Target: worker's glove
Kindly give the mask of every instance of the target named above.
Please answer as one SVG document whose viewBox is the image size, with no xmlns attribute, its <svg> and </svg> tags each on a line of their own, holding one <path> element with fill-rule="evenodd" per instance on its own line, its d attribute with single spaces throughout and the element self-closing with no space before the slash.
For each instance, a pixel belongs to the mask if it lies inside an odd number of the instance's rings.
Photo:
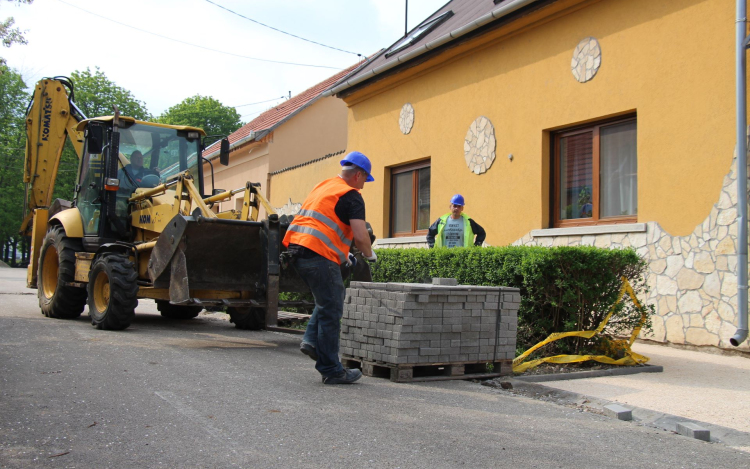
<svg viewBox="0 0 750 469">
<path fill-rule="evenodd" d="M 376 262 L 377 260 L 377 256 L 374 250 L 372 252 L 372 256 L 370 257 L 366 257 L 364 258 L 371 262 Z"/>
<path fill-rule="evenodd" d="M 349 253 L 348 256 L 346 263 L 347 267 L 354 268 L 357 264 L 358 261 L 357 260 L 355 256 L 351 253 Z"/>
</svg>

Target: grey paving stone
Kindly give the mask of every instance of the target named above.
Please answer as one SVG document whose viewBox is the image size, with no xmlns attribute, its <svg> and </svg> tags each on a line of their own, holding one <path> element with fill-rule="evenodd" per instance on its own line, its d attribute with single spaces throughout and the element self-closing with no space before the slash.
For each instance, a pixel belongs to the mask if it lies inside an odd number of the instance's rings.
<svg viewBox="0 0 750 469">
<path fill-rule="evenodd" d="M 690 422 L 677 422 L 677 432 L 682 435 L 692 438 L 698 439 L 704 441 L 710 442 L 710 431 L 704 428 L 697 424 Z"/>
<path fill-rule="evenodd" d="M 514 356 L 516 315 L 518 305 L 509 300 L 515 300 L 516 289 L 450 285 L 386 284 L 353 282 L 346 297 L 352 302 L 345 305 L 342 323 L 342 349 L 346 354 L 365 359 L 372 357 L 394 364 L 407 364 L 456 361 L 499 360 Z M 494 302 L 499 304 L 501 297 L 504 301 L 502 310 L 486 308 Z M 500 339 L 495 340 L 496 328 L 501 329 Z M 496 322 L 501 313 L 501 323 Z M 512 337 L 502 337 L 512 332 Z"/>
<path fill-rule="evenodd" d="M 618 404 L 610 404 L 604 406 L 604 412 L 607 416 L 621 420 L 629 421 L 632 420 L 632 410 Z"/>
<path fill-rule="evenodd" d="M 433 278 L 432 280 L 432 284 L 435 285 L 443 285 L 454 286 L 458 285 L 458 283 L 457 279 L 453 278 Z"/>
</svg>

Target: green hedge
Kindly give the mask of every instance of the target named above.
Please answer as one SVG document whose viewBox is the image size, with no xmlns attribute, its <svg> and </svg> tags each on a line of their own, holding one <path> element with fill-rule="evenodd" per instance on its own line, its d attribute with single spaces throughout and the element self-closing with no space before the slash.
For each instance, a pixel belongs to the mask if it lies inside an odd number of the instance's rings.
<svg viewBox="0 0 750 469">
<path fill-rule="evenodd" d="M 430 283 L 433 277 L 456 278 L 461 285 L 504 286 L 520 288 L 522 301 L 519 310 L 519 320 L 517 350 L 519 354 L 554 332 L 589 330 L 597 328 L 618 296 L 622 275 L 628 279 L 639 299 L 643 300 L 648 292 L 646 283 L 647 263 L 632 249 L 612 250 L 586 246 L 545 248 L 537 247 L 510 246 L 493 248 L 377 249 L 378 262 L 372 265 L 374 282 Z M 568 338 L 544 347 L 543 355 L 603 352 L 609 342 L 600 338 L 590 340 Z M 629 300 L 618 306 L 605 332 L 610 337 L 629 335 L 641 315 Z M 650 330 L 650 319 L 643 329 Z M 646 306 L 652 314 L 653 306 Z"/>
</svg>

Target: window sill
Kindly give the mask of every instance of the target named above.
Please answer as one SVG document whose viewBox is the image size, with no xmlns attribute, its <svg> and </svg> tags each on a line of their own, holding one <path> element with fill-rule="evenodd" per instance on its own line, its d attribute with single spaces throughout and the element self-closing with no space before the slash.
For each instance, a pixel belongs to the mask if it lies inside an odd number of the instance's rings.
<svg viewBox="0 0 750 469">
<path fill-rule="evenodd" d="M 387 247 L 392 245 L 413 244 L 427 244 L 426 238 L 427 237 L 423 235 L 421 236 L 401 237 L 377 239 L 373 245 L 373 247 L 380 248 Z"/>
<path fill-rule="evenodd" d="M 646 223 L 629 223 L 627 224 L 620 224 L 604 225 L 557 228 L 534 230 L 530 231 L 533 238 L 540 237 L 567 236 L 597 235 L 602 234 L 631 233 L 646 232 Z"/>
</svg>

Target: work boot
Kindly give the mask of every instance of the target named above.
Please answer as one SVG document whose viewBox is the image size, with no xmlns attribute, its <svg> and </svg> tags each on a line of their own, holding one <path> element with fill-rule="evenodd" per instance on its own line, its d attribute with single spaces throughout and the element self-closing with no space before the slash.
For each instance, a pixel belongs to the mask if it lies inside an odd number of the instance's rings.
<svg viewBox="0 0 750 469">
<path fill-rule="evenodd" d="M 351 384 L 355 382 L 361 378 L 362 374 L 360 370 L 356 369 L 351 369 L 345 368 L 337 375 L 326 377 L 322 377 L 323 384 Z"/>
<path fill-rule="evenodd" d="M 306 342 L 302 342 L 300 345 L 300 351 L 304 354 L 308 356 L 313 360 L 317 362 L 318 358 L 317 351 L 316 353 L 316 348 L 312 345 Z"/>
</svg>

